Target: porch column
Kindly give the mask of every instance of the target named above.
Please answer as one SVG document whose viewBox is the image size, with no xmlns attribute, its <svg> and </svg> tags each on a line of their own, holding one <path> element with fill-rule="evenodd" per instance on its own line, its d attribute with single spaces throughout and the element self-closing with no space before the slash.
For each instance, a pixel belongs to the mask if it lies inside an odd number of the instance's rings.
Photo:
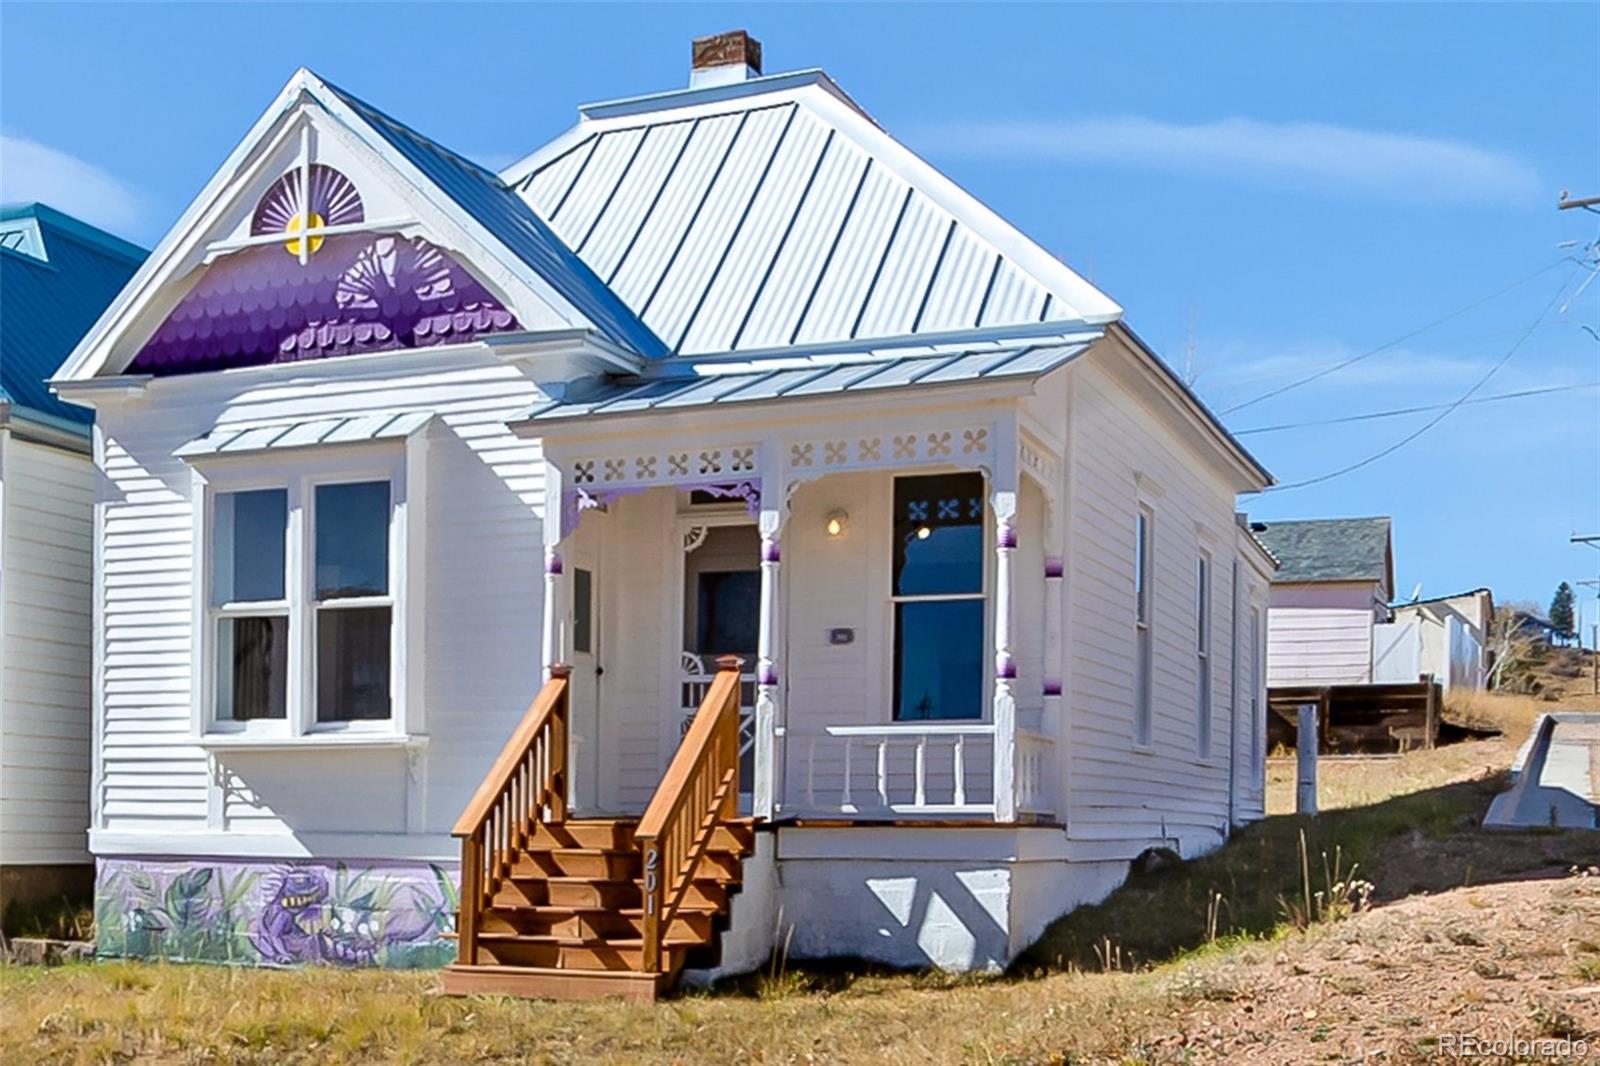
<svg viewBox="0 0 1600 1066">
<path fill-rule="evenodd" d="M 992 502 L 996 518 L 995 614 L 994 618 L 995 678 L 993 701 L 993 781 L 994 817 L 997 822 L 1013 822 L 1016 817 L 1016 666 L 1013 640 L 1015 607 L 1014 584 L 1014 558 L 1018 541 L 1016 525 L 1017 493 L 1011 488 L 993 492 Z"/>
<path fill-rule="evenodd" d="M 778 650 L 781 646 L 780 569 L 781 561 L 782 485 L 769 489 L 763 481 L 763 507 L 758 521 L 761 538 L 760 584 L 760 602 L 752 793 L 752 813 L 755 818 L 771 820 L 776 810 L 776 733 L 781 697 Z"/>
<path fill-rule="evenodd" d="M 551 665 L 564 662 L 563 632 L 565 616 L 565 599 L 564 564 L 560 549 L 565 533 L 564 479 L 559 468 L 553 463 L 546 462 L 543 533 L 544 549 L 543 563 L 544 575 L 543 629 L 542 640 L 542 667 L 544 680 L 551 679 Z"/>
</svg>

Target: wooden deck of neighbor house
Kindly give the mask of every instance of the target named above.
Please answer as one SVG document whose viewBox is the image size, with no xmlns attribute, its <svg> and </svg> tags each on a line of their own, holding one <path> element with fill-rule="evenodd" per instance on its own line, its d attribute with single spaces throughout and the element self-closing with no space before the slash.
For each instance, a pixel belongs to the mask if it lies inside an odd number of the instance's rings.
<svg viewBox="0 0 1600 1066">
<path fill-rule="evenodd" d="M 1268 720 L 1268 748 L 1295 746 L 1298 708 L 1310 703 L 1318 707 L 1318 751 L 1323 754 L 1383 751 L 1401 751 L 1434 747 L 1438 741 L 1443 688 L 1436 680 L 1424 679 L 1410 683 L 1274 686 L 1268 690 L 1268 702 L 1273 713 Z"/>
<path fill-rule="evenodd" d="M 558 664 L 454 829 L 463 847 L 457 961 L 444 974 L 446 994 L 482 993 L 560 999 L 615 997 L 650 1001 L 669 988 L 692 954 L 713 955 L 729 913 L 729 895 L 739 889 L 743 859 L 754 847 L 753 825 L 737 816 L 739 789 L 739 658 L 726 656 L 642 818 L 569 819 L 567 803 L 570 668 Z"/>
</svg>

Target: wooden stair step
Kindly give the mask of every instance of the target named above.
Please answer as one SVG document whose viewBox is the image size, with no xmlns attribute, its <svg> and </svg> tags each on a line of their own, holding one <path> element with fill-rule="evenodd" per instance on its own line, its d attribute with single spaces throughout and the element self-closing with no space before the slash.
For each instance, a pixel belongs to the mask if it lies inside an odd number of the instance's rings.
<svg viewBox="0 0 1600 1066">
<path fill-rule="evenodd" d="M 444 991 L 447 995 L 496 995 L 559 1000 L 584 1000 L 614 998 L 643 1002 L 653 1001 L 665 991 L 672 979 L 672 974 L 645 974 L 632 971 L 579 971 L 551 968 L 484 964 L 470 966 L 452 963 L 443 973 Z"/>
<path fill-rule="evenodd" d="M 541 936 L 501 933 L 484 933 L 479 935 L 478 952 L 492 962 L 504 965 L 521 965 L 585 971 L 600 970 L 639 970 L 643 963 L 644 943 L 642 938 L 596 938 Z M 708 942 L 706 938 L 679 934 L 665 939 L 662 946 L 664 955 L 676 961 L 689 949 L 703 946 Z"/>
<path fill-rule="evenodd" d="M 611 848 L 575 847 L 557 847 L 553 848 L 527 848 L 511 866 L 507 874 L 514 877 L 573 876 L 617 880 L 636 879 L 643 859 L 638 851 Z"/>
<path fill-rule="evenodd" d="M 553 846 L 576 847 L 593 847 L 637 850 L 634 838 L 637 819 L 571 819 L 560 823 L 538 823 L 528 837 L 530 847 Z"/>
<path fill-rule="evenodd" d="M 485 932 L 600 937 L 618 936 L 635 937 L 642 935 L 644 920 L 643 909 L 638 907 L 570 906 L 538 905 L 534 906 L 494 907 L 484 913 L 480 928 Z M 703 903 L 696 906 L 681 906 L 674 916 L 668 935 L 679 931 L 708 939 L 714 931 L 716 920 L 722 912 L 720 908 Z"/>
</svg>

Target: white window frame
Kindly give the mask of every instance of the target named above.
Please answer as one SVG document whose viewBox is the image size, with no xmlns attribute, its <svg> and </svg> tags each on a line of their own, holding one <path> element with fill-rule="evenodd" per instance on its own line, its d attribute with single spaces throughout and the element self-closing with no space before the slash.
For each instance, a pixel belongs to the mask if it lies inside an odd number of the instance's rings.
<svg viewBox="0 0 1600 1066">
<path fill-rule="evenodd" d="M 408 500 L 422 498 L 422 433 L 405 440 L 203 458 L 193 462 L 192 476 L 196 514 L 193 560 L 194 591 L 192 729 L 195 741 L 207 747 L 303 747 L 410 744 L 426 739 L 421 710 L 422 568 L 422 522 L 410 523 Z M 386 481 L 390 489 L 388 595 L 332 601 L 324 610 L 383 605 L 390 608 L 390 716 L 385 719 L 318 723 L 315 620 L 320 603 L 315 597 L 315 496 L 318 485 Z M 285 602 L 278 604 L 288 616 L 290 637 L 285 718 L 238 721 L 217 718 L 216 619 L 231 612 L 254 616 L 267 613 L 262 604 L 213 606 L 211 600 L 216 499 L 222 493 L 283 488 L 288 498 L 285 557 Z"/>
<path fill-rule="evenodd" d="M 1197 755 L 1202 760 L 1211 758 L 1213 743 L 1213 671 L 1212 667 L 1213 619 L 1212 603 L 1214 578 L 1212 557 L 1209 551 L 1202 549 L 1197 552 L 1195 572 L 1196 581 L 1195 596 L 1196 624 L 1196 677 Z"/>
<path fill-rule="evenodd" d="M 1154 678 L 1153 575 L 1155 560 L 1156 518 L 1154 506 L 1142 501 L 1138 505 L 1135 518 L 1133 603 L 1134 638 L 1133 645 L 1133 743 L 1136 749 L 1146 751 L 1153 749 L 1154 735 Z"/>
<path fill-rule="evenodd" d="M 993 630 L 992 592 L 993 588 L 994 526 L 990 479 L 986 471 L 974 467 L 942 466 L 890 472 L 888 498 L 889 503 L 888 532 L 885 542 L 890 542 L 895 522 L 893 507 L 896 486 L 899 480 L 976 473 L 982 484 L 983 516 L 981 520 L 982 548 L 980 592 L 970 593 L 900 595 L 894 592 L 894 560 L 892 542 L 883 572 L 886 576 L 885 640 L 883 655 L 883 690 L 887 724 L 910 728 L 920 724 L 980 724 L 992 721 L 993 699 L 993 669 L 981 671 L 979 714 L 974 717 L 939 719 L 901 719 L 896 717 L 898 705 L 895 676 L 898 641 L 898 605 L 931 602 L 980 601 L 984 603 L 981 663 L 992 662 Z"/>
</svg>

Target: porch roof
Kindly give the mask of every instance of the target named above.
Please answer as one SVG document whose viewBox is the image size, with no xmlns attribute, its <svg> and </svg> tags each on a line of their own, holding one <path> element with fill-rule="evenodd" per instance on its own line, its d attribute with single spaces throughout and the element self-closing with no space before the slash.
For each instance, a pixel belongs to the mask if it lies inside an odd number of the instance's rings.
<svg viewBox="0 0 1600 1066">
<path fill-rule="evenodd" d="M 995 379 L 1041 377 L 1082 354 L 1100 334 L 1079 332 L 1067 335 L 954 346 L 828 353 L 751 362 L 685 365 L 682 375 L 611 378 L 530 410 L 527 422 L 545 422 L 595 416 L 637 414 L 652 410 L 670 410 L 720 404 L 812 398 L 881 389 L 921 389 Z"/>
</svg>

